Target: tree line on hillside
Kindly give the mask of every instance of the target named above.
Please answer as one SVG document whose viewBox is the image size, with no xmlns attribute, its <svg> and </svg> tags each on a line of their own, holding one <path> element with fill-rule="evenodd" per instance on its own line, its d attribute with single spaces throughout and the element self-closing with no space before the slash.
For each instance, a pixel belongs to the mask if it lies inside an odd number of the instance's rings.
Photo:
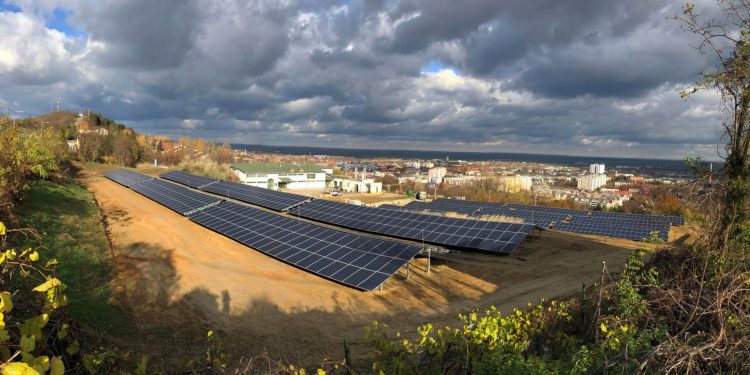
<svg viewBox="0 0 750 375">
<path fill-rule="evenodd" d="M 175 140 L 170 139 L 162 136 L 154 136 L 146 134 L 138 137 L 139 144 L 144 148 L 143 161 L 152 162 L 155 160 L 159 165 L 178 165 L 188 160 L 196 160 L 207 159 L 221 165 L 230 163 L 234 161 L 234 155 L 230 145 L 227 143 L 220 144 L 214 141 L 208 141 L 198 138 L 181 137 Z"/>
<path fill-rule="evenodd" d="M 221 164 L 232 163 L 233 153 L 230 145 L 195 138 L 181 137 L 176 140 L 161 136 L 142 135 L 127 127 L 100 114 L 92 112 L 85 116 L 69 112 L 53 112 L 33 119 L 19 119 L 16 126 L 29 134 L 47 135 L 65 140 L 74 158 L 83 162 L 96 162 L 134 167 L 139 163 L 156 161 L 159 165 L 177 166 L 183 163 L 189 163 L 199 160 Z"/>
</svg>

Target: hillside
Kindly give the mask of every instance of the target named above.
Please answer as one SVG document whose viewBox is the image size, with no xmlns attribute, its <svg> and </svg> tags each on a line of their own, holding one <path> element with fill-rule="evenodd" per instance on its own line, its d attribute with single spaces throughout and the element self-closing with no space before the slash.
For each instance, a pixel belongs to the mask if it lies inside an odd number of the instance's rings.
<svg viewBox="0 0 750 375">
<path fill-rule="evenodd" d="M 94 129 L 100 127 L 106 129 L 111 132 L 115 130 L 123 130 L 125 126 L 98 113 L 93 112 L 88 115 L 82 117 L 77 113 L 64 111 L 52 112 L 38 116 L 22 119 L 16 121 L 17 126 L 30 130 L 39 131 L 40 124 L 45 129 L 53 129 L 64 134 L 64 136 L 69 137 L 73 136 L 78 126 L 82 125 L 89 128 Z"/>
</svg>

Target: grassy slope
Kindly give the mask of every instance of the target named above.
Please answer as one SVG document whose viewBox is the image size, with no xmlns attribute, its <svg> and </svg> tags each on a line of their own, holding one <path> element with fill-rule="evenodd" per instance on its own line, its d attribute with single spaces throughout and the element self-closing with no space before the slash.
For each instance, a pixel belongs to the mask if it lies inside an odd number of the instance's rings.
<svg viewBox="0 0 750 375">
<path fill-rule="evenodd" d="M 108 303 L 109 293 L 108 287 L 112 268 L 110 261 L 109 246 L 101 216 L 90 192 L 80 185 L 74 182 L 58 185 L 45 181 L 38 181 L 32 185 L 24 200 L 16 206 L 16 213 L 23 218 L 22 226 L 34 228 L 43 236 L 42 242 L 27 244 L 31 246 L 41 246 L 40 253 L 44 258 L 57 258 L 60 263 L 57 268 L 57 275 L 68 287 L 66 292 L 70 300 L 69 309 L 74 319 L 86 325 L 97 332 L 106 332 L 110 334 L 121 335 L 131 331 L 127 313 Z"/>
</svg>

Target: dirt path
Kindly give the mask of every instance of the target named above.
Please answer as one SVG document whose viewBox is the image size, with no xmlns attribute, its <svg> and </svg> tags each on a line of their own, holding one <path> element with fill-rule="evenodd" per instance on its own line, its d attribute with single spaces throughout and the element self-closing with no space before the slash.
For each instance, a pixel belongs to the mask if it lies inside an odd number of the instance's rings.
<svg viewBox="0 0 750 375">
<path fill-rule="evenodd" d="M 495 305 L 506 311 L 543 297 L 558 297 L 577 292 L 583 282 L 589 283 L 599 275 L 602 261 L 606 261 L 610 271 L 616 271 L 629 253 L 622 248 L 635 248 L 639 244 L 629 241 L 591 238 L 547 231 L 540 239 L 534 238 L 514 256 L 505 257 L 467 253 L 433 257 L 432 273 L 426 274 L 426 259 L 415 260 L 408 282 L 404 270 L 386 282 L 383 292 L 361 292 L 326 280 L 282 263 L 202 227 L 137 193 L 101 177 L 97 171 L 84 170 L 81 179 L 95 195 L 107 219 L 118 266 L 118 302 L 128 308 L 142 329 L 157 330 L 161 327 L 186 327 L 173 341 L 175 353 L 192 351 L 204 336 L 206 327 L 218 328 L 227 334 L 227 346 L 238 353 L 257 354 L 265 349 L 274 357 L 282 357 L 300 364 L 312 364 L 326 357 L 341 358 L 343 354 L 343 339 L 350 340 L 355 358 L 365 354 L 362 344 L 363 328 L 376 320 L 387 322 L 393 328 L 406 330 L 428 321 L 442 325 L 454 322 L 455 315 L 462 310 Z"/>
</svg>

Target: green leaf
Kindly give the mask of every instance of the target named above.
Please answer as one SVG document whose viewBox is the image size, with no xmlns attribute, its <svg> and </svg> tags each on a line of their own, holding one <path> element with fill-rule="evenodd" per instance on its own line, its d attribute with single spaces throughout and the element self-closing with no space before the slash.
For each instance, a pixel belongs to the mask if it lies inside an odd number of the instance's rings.
<svg viewBox="0 0 750 375">
<path fill-rule="evenodd" d="M 49 358 L 45 356 L 34 357 L 31 361 L 27 361 L 25 362 L 35 370 L 41 374 L 46 373 L 50 367 Z"/>
<path fill-rule="evenodd" d="M 56 356 L 52 358 L 51 362 L 51 366 L 50 375 L 61 375 L 64 373 L 65 367 L 63 362 L 59 356 Z"/>
<path fill-rule="evenodd" d="M 35 370 L 26 364 L 21 362 L 13 362 L 7 364 L 0 370 L 0 374 L 5 375 L 39 375 L 39 373 Z"/>
<path fill-rule="evenodd" d="M 62 326 L 62 327 L 58 332 L 57 337 L 58 335 L 58 339 L 62 339 L 66 337 L 68 333 L 69 324 L 68 323 L 64 323 Z"/>
<path fill-rule="evenodd" d="M 73 355 L 77 353 L 79 351 L 80 347 L 78 340 L 76 340 L 68 346 L 66 350 L 66 351 L 69 355 Z"/>
<path fill-rule="evenodd" d="M 21 335 L 33 336 L 38 338 L 42 338 L 41 330 L 47 323 L 49 319 L 49 314 L 42 314 L 33 318 L 27 319 L 21 327 Z"/>
<path fill-rule="evenodd" d="M 11 295 L 9 292 L 5 291 L 0 293 L 0 310 L 4 313 L 10 312 L 12 310 L 13 306 Z"/>
<path fill-rule="evenodd" d="M 50 279 L 45 282 L 45 283 L 41 284 L 33 289 L 33 291 L 41 292 L 45 292 L 50 289 L 58 286 L 62 283 L 56 278 L 50 278 Z"/>
<path fill-rule="evenodd" d="M 36 343 L 36 341 L 34 337 L 33 336 L 29 336 L 23 335 L 20 340 L 20 350 L 23 352 L 29 353 L 33 351 L 35 347 Z"/>
</svg>

